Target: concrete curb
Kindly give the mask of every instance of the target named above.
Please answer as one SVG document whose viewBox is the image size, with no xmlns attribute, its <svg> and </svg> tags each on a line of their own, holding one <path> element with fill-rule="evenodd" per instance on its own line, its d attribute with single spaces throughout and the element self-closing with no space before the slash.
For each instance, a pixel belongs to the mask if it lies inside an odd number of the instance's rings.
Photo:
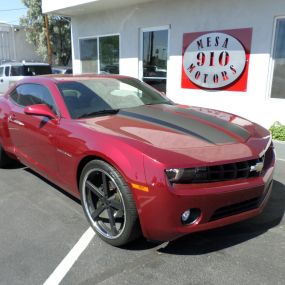
<svg viewBox="0 0 285 285">
<path fill-rule="evenodd" d="M 279 141 L 273 140 L 275 141 L 273 141 L 276 153 L 277 159 L 285 160 L 285 142 Z"/>
<path fill-rule="evenodd" d="M 273 140 L 274 145 L 275 144 L 278 144 L 285 145 L 285 141 Z"/>
</svg>

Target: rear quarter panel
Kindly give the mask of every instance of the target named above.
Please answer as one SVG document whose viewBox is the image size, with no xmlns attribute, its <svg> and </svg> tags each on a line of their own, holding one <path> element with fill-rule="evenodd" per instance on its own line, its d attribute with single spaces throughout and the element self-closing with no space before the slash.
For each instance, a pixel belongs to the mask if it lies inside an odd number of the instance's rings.
<svg viewBox="0 0 285 285">
<path fill-rule="evenodd" d="M 10 110 L 10 106 L 8 100 L 6 96 L 0 96 L 0 143 L 3 148 L 7 151 L 9 152 L 12 147 L 9 133 L 8 124 L 8 117 Z"/>
</svg>

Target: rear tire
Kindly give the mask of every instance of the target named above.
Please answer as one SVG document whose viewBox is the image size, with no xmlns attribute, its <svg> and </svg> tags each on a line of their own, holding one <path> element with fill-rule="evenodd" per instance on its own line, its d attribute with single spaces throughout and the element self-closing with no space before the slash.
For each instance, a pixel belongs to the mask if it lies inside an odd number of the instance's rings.
<svg viewBox="0 0 285 285">
<path fill-rule="evenodd" d="M 122 246 L 132 241 L 140 236 L 140 226 L 136 207 L 130 190 L 124 179 L 116 169 L 106 162 L 99 160 L 93 160 L 86 165 L 81 173 L 79 186 L 80 190 L 82 207 L 87 218 L 92 227 L 101 239 L 113 246 Z"/>
</svg>

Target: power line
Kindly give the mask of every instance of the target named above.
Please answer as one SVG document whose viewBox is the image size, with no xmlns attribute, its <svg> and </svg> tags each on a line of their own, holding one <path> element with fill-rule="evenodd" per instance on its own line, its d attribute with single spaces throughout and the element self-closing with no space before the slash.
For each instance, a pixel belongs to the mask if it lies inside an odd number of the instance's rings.
<svg viewBox="0 0 285 285">
<path fill-rule="evenodd" d="M 28 9 L 26 8 L 16 8 L 14 9 L 6 9 L 2 10 L 1 8 L 0 12 L 14 11 Z"/>
</svg>

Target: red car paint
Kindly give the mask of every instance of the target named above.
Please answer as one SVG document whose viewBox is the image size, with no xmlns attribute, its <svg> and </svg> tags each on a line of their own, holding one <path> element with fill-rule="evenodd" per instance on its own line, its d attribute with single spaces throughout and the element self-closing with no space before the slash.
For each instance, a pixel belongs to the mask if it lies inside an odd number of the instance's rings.
<svg viewBox="0 0 285 285">
<path fill-rule="evenodd" d="M 75 197 L 79 198 L 78 179 L 83 166 L 86 162 L 95 157 L 101 158 L 115 167 L 122 175 L 127 182 L 132 192 L 137 207 L 141 225 L 144 236 L 153 240 L 172 240 L 188 233 L 219 227 L 246 219 L 258 215 L 264 207 L 270 195 L 275 161 L 274 151 L 270 145 L 271 139 L 269 132 L 263 128 L 244 119 L 231 114 L 208 109 L 193 107 L 195 111 L 215 117 L 241 127 L 249 133 L 249 138 L 244 139 L 237 137 L 228 130 L 217 124 L 215 128 L 234 138 L 235 142 L 214 144 L 151 122 L 125 116 L 109 115 L 86 119 L 71 119 L 69 113 L 56 84 L 58 79 L 50 77 L 30 77 L 17 82 L 17 86 L 26 83 L 33 83 L 45 85 L 52 94 L 61 116 L 56 119 L 47 120 L 43 117 L 24 114 L 24 109 L 14 104 L 8 97 L 16 87 L 11 87 L 4 96 L 0 98 L 0 143 L 8 154 L 17 158 L 22 162 L 64 189 Z M 262 174 L 256 177 L 218 182 L 194 184 L 171 184 L 165 174 L 165 169 L 174 168 L 187 168 L 203 166 L 219 165 L 258 158 L 267 149 L 265 165 Z M 210 219 L 217 209 L 241 203 L 255 198 L 259 200 L 258 207 L 214 220 Z M 177 116 L 182 116 L 206 125 L 211 125 L 211 123 L 182 112 L 187 106 L 180 106 L 172 108 L 162 105 L 152 105 L 145 108 L 158 112 L 162 111 Z M 190 208 L 196 208 L 201 209 L 201 216 L 194 224 L 186 225 L 181 224 L 181 213 Z M 148 187 L 148 192 L 132 188 L 132 183 Z M 66 77 L 64 79 L 73 81 L 75 77 Z M 123 78 L 118 76 L 105 76 L 113 78 Z M 84 75 L 81 79 L 93 77 Z"/>
</svg>

